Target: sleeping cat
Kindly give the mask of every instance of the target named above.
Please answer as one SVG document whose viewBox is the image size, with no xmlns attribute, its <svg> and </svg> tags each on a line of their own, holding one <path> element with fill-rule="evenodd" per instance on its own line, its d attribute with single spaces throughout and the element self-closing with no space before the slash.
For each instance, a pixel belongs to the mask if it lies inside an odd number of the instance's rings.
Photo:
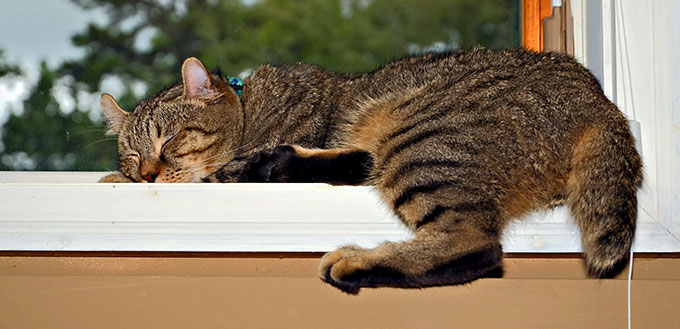
<svg viewBox="0 0 680 329">
<path fill-rule="evenodd" d="M 107 176 L 101 181 L 171 182 L 318 182 L 373 185 L 407 227 L 415 232 L 414 240 L 399 243 L 387 242 L 372 250 L 348 245 L 323 256 L 319 271 L 321 279 L 352 295 L 362 287 L 422 287 L 465 283 L 498 270 L 502 262 L 501 233 L 509 221 L 535 209 L 566 203 L 580 228 L 588 272 L 599 277 L 615 274 L 626 262 L 635 231 L 636 219 L 636 192 L 642 181 L 641 162 L 625 116 L 605 97 L 596 79 L 570 56 L 556 53 L 536 53 L 519 49 L 496 52 L 476 50 L 428 54 L 400 59 L 375 71 L 362 74 L 335 74 L 310 65 L 262 66 L 244 81 L 242 97 L 221 74 L 209 74 L 200 61 L 192 57 L 183 62 L 182 80 L 142 102 L 131 112 L 123 111 L 109 94 L 102 95 L 101 104 L 110 125 L 110 132 L 119 135 L 118 145 L 122 172 Z"/>
</svg>

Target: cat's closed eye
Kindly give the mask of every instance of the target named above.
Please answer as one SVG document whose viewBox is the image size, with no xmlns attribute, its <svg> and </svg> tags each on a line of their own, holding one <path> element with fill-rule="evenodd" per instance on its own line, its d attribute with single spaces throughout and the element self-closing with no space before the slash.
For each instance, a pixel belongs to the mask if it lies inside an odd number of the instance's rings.
<svg viewBox="0 0 680 329">
<path fill-rule="evenodd" d="M 129 153 L 131 154 L 126 154 L 123 156 L 121 158 L 122 161 L 131 161 L 137 164 L 138 165 L 140 164 L 141 158 L 139 154 L 135 153 Z"/>
<path fill-rule="evenodd" d="M 169 137 L 162 143 L 160 148 L 161 152 L 161 156 L 162 155 L 164 150 L 167 146 L 170 143 L 174 141 L 174 139 L 180 134 L 173 134 L 173 135 Z"/>
<path fill-rule="evenodd" d="M 203 128 L 199 127 L 186 127 L 181 131 L 188 133 L 197 133 L 201 134 L 206 135 L 214 133 L 214 131 L 209 131 Z"/>
</svg>

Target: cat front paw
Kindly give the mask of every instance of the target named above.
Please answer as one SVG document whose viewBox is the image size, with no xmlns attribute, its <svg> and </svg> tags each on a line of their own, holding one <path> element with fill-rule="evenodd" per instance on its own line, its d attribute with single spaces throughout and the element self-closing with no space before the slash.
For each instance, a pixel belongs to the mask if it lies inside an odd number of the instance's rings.
<svg viewBox="0 0 680 329">
<path fill-rule="evenodd" d="M 238 182 L 291 182 L 295 181 L 295 176 L 293 172 L 296 166 L 296 162 L 299 158 L 296 153 L 295 149 L 289 145 L 279 145 L 272 149 L 256 153 L 242 160 L 245 164 L 238 178 Z"/>
<path fill-rule="evenodd" d="M 134 183 L 134 181 L 128 177 L 119 172 L 113 172 L 101 178 L 98 182 L 101 183 Z"/>
<path fill-rule="evenodd" d="M 244 168 L 247 163 L 242 160 L 232 160 L 223 166 L 215 172 L 201 179 L 203 183 L 232 183 L 239 182 L 239 178 Z"/>
<path fill-rule="evenodd" d="M 361 273 L 370 269 L 372 265 L 366 255 L 366 250 L 357 246 L 352 245 L 341 248 L 335 251 L 328 253 L 322 257 L 319 269 L 319 276 L 321 280 L 349 294 L 358 294 L 361 287 Z"/>
</svg>

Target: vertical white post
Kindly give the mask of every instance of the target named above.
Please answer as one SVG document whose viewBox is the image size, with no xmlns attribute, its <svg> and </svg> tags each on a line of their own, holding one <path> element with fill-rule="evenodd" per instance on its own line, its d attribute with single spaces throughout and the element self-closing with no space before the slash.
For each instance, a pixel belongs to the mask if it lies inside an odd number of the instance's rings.
<svg viewBox="0 0 680 329">
<path fill-rule="evenodd" d="M 574 57 L 582 64 L 586 66 L 585 57 L 585 32 L 584 7 L 583 0 L 571 0 L 570 5 L 573 19 L 574 39 Z"/>
<path fill-rule="evenodd" d="M 617 80 L 616 73 L 617 69 L 616 64 L 616 23 L 615 0 L 602 0 L 601 4 L 602 8 L 601 12 L 602 16 L 602 69 L 601 83 L 605 94 L 612 102 L 617 103 Z"/>
</svg>

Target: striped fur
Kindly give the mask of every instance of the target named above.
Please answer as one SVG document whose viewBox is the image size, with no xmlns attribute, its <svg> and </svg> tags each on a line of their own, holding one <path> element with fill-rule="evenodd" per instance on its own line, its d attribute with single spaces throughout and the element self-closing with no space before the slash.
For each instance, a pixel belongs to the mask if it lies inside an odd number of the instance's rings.
<svg viewBox="0 0 680 329">
<path fill-rule="evenodd" d="M 323 256 L 320 268 L 321 279 L 349 293 L 357 293 L 362 286 L 420 287 L 464 283 L 495 272 L 501 265 L 500 237 L 507 222 L 530 211 L 566 202 L 581 229 L 587 267 L 594 276 L 606 276 L 616 272 L 626 261 L 636 226 L 636 192 L 642 180 L 641 162 L 625 117 L 604 95 L 596 79 L 570 56 L 554 53 L 536 53 L 522 50 L 490 51 L 477 49 L 466 52 L 439 53 L 403 58 L 371 73 L 346 75 L 327 72 L 309 65 L 265 66 L 255 71 L 245 82 L 244 98 L 237 104 L 221 98 L 211 105 L 222 109 L 217 113 L 229 118 L 230 128 L 217 131 L 226 165 L 202 180 L 207 181 L 319 181 L 374 185 L 401 220 L 416 233 L 413 240 L 400 243 L 386 243 L 370 251 L 351 245 Z M 128 136 L 144 135 L 153 120 L 138 119 Z M 158 117 L 153 98 L 134 110 Z M 132 144 L 119 129 L 121 155 Z M 200 148 L 201 139 L 186 139 L 184 148 Z M 177 111 L 194 106 L 179 102 Z M 139 182 L 134 171 L 126 175 Z M 229 90 L 218 90 L 226 96 Z"/>
</svg>

